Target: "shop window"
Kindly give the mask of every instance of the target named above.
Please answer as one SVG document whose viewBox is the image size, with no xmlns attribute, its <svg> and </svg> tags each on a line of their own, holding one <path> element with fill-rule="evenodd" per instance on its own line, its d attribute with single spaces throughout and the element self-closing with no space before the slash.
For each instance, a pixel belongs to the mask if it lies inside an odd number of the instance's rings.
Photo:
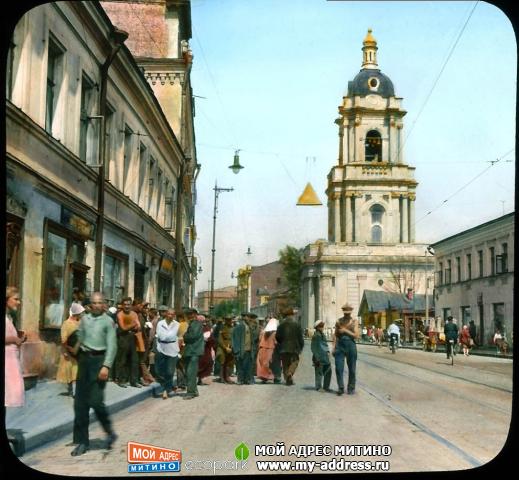
<svg viewBox="0 0 519 480">
<path fill-rule="evenodd" d="M 64 319 L 68 316 L 68 309 L 73 299 L 74 292 L 80 292 L 84 295 L 86 288 L 86 278 L 89 267 L 84 264 L 85 254 L 84 240 L 63 228 L 49 222 L 45 236 L 44 257 L 43 292 L 43 318 L 41 324 L 42 328 L 60 328 Z"/>
<path fill-rule="evenodd" d="M 127 294 L 127 282 L 128 260 L 127 256 L 106 248 L 103 269 L 103 292 L 105 299 L 109 305 L 117 305 Z"/>
<path fill-rule="evenodd" d="M 469 324 L 471 320 L 471 307 L 469 306 L 463 306 L 461 307 L 462 321 L 462 325 L 469 325 Z"/>
<path fill-rule="evenodd" d="M 494 303 L 493 306 L 493 318 L 494 326 L 495 330 L 499 329 L 501 333 L 504 333 L 505 308 L 505 307 L 504 303 Z"/>
</svg>

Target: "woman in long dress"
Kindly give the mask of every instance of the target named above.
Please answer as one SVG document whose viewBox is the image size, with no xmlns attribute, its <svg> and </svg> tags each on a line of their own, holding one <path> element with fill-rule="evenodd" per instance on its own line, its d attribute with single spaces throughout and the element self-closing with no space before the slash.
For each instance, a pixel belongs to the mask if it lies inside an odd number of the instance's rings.
<svg viewBox="0 0 519 480">
<path fill-rule="evenodd" d="M 12 320 L 12 314 L 17 311 L 21 303 L 19 292 L 17 288 L 11 286 L 6 288 L 6 322 L 5 345 L 5 407 L 20 407 L 24 406 L 24 384 L 20 359 L 20 346 L 26 339 L 24 332 L 18 332 Z"/>
<path fill-rule="evenodd" d="M 273 318 L 269 320 L 267 325 L 260 335 L 259 348 L 256 365 L 257 369 L 256 375 L 264 384 L 269 380 L 274 380 L 274 375 L 271 369 L 270 365 L 272 361 L 272 358 L 276 344 L 275 333 L 277 329 L 278 323 L 277 319 Z"/>
<path fill-rule="evenodd" d="M 463 350 L 463 355 L 468 356 L 471 348 L 472 348 L 471 342 L 471 338 L 468 327 L 467 325 L 463 325 L 462 330 L 459 335 L 459 339 L 460 345 L 461 345 Z"/>
<path fill-rule="evenodd" d="M 72 303 L 69 312 L 69 318 L 63 322 L 61 329 L 61 344 L 62 351 L 59 362 L 56 380 L 61 383 L 67 384 L 68 387 L 66 395 L 73 396 L 74 384 L 76 380 L 78 367 L 76 358 L 72 354 L 73 348 L 76 342 L 74 339 L 78 337 L 76 332 L 79 326 L 81 316 L 85 309 L 80 303 Z"/>
</svg>

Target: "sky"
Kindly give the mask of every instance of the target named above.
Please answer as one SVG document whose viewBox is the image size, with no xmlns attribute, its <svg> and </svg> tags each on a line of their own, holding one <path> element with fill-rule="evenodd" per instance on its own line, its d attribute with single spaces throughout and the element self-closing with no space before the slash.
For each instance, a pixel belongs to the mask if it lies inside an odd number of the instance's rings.
<svg viewBox="0 0 519 480">
<path fill-rule="evenodd" d="M 348 83 L 362 68 L 362 41 L 370 27 L 378 44 L 377 58 L 380 71 L 390 77 L 407 113 L 404 119 L 404 160 L 417 169 L 416 242 L 431 243 L 514 211 L 515 178 L 516 42 L 511 21 L 496 6 L 483 2 L 465 1 L 367 2 L 310 0 L 192 0 L 193 54 L 192 83 L 196 106 L 195 129 L 198 161 L 202 166 L 197 183 L 196 221 L 198 238 L 195 249 L 204 271 L 198 276 L 197 291 L 208 290 L 210 277 L 215 184 L 234 191 L 219 193 L 216 225 L 215 288 L 237 284 L 231 275 L 247 264 L 260 265 L 278 260 L 278 251 L 288 245 L 303 247 L 327 236 L 326 176 L 338 160 L 338 127 L 334 123 Z M 323 205 L 314 207 L 295 206 L 307 182 L 311 183 Z M 229 168 L 237 148 L 243 168 L 236 176 Z"/>
</svg>

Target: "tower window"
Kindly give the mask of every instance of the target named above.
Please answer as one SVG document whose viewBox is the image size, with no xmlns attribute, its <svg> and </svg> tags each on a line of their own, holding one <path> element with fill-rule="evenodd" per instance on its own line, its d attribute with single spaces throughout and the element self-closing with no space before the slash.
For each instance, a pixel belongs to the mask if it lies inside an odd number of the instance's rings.
<svg viewBox="0 0 519 480">
<path fill-rule="evenodd" d="M 367 134 L 365 142 L 365 162 L 382 162 L 382 140 L 381 136 L 379 132 L 375 130 L 370 130 Z"/>
<path fill-rule="evenodd" d="M 382 225 L 383 215 L 385 211 L 381 205 L 375 204 L 370 208 L 371 218 L 371 225 L 372 223 L 371 232 L 371 243 L 382 243 Z"/>
</svg>

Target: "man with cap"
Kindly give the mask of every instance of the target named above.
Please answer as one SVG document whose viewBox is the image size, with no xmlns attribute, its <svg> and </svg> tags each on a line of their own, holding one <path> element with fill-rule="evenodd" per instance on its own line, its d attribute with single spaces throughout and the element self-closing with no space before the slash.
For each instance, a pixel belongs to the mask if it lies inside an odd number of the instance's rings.
<svg viewBox="0 0 519 480">
<path fill-rule="evenodd" d="M 453 347 L 456 343 L 458 338 L 458 326 L 453 321 L 453 317 L 448 315 L 447 321 L 444 326 L 444 330 L 446 341 L 446 347 L 447 359 L 449 359 L 451 355 L 455 354 L 454 350 L 451 346 L 450 340 L 453 340 Z"/>
<path fill-rule="evenodd" d="M 281 312 L 284 318 L 280 324 L 276 332 L 276 340 L 280 345 L 281 360 L 283 371 L 283 375 L 287 386 L 294 385 L 293 378 L 299 362 L 299 357 L 304 347 L 304 342 L 303 331 L 300 325 L 294 318 L 295 311 L 292 307 L 288 307 Z"/>
<path fill-rule="evenodd" d="M 311 341 L 312 358 L 315 371 L 315 385 L 317 391 L 330 391 L 330 384 L 332 371 L 330 361 L 330 355 L 328 343 L 323 331 L 325 323 L 323 320 L 317 320 L 314 325 L 315 331 Z"/>
<path fill-rule="evenodd" d="M 249 324 L 248 317 L 249 313 L 242 313 L 233 330 L 232 335 L 232 344 L 233 352 L 236 364 L 237 374 L 237 385 L 248 384 L 252 383 L 252 364 L 253 342 L 253 332 Z"/>
<path fill-rule="evenodd" d="M 355 340 L 359 336 L 358 329 L 356 322 L 351 315 L 353 307 L 346 303 L 342 308 L 344 316 L 339 318 L 335 326 L 335 330 L 334 334 L 332 352 L 335 358 L 336 375 L 338 387 L 338 395 L 344 395 L 344 360 L 346 359 L 348 370 L 348 375 L 347 394 L 353 394 L 355 390 L 356 376 L 356 368 L 357 352 Z"/>
<path fill-rule="evenodd" d="M 112 319 L 103 311 L 104 305 L 104 295 L 100 292 L 94 292 L 91 297 L 91 311 L 82 316 L 78 330 L 78 342 L 74 349 L 78 354 L 78 369 L 76 394 L 74 398 L 74 413 L 73 442 L 77 445 L 71 453 L 72 456 L 83 455 L 89 448 L 89 413 L 91 407 L 107 435 L 106 448 L 110 449 L 117 437 L 113 429 L 104 401 L 104 394 L 109 372 L 115 358 L 117 347 L 116 333 Z"/>
<path fill-rule="evenodd" d="M 188 327 L 183 337 L 184 347 L 183 357 L 186 371 L 187 391 L 186 395 L 183 399 L 189 400 L 199 396 L 197 385 L 199 362 L 200 357 L 204 352 L 204 344 L 203 327 L 202 322 L 197 320 L 198 311 L 192 307 L 183 312 L 187 315 Z"/>
<path fill-rule="evenodd" d="M 224 324 L 219 333 L 217 345 L 218 345 L 216 358 L 218 359 L 220 366 L 220 380 L 224 383 L 234 383 L 230 378 L 234 359 L 232 349 L 232 345 L 233 317 L 227 314 L 224 318 Z"/>
</svg>

